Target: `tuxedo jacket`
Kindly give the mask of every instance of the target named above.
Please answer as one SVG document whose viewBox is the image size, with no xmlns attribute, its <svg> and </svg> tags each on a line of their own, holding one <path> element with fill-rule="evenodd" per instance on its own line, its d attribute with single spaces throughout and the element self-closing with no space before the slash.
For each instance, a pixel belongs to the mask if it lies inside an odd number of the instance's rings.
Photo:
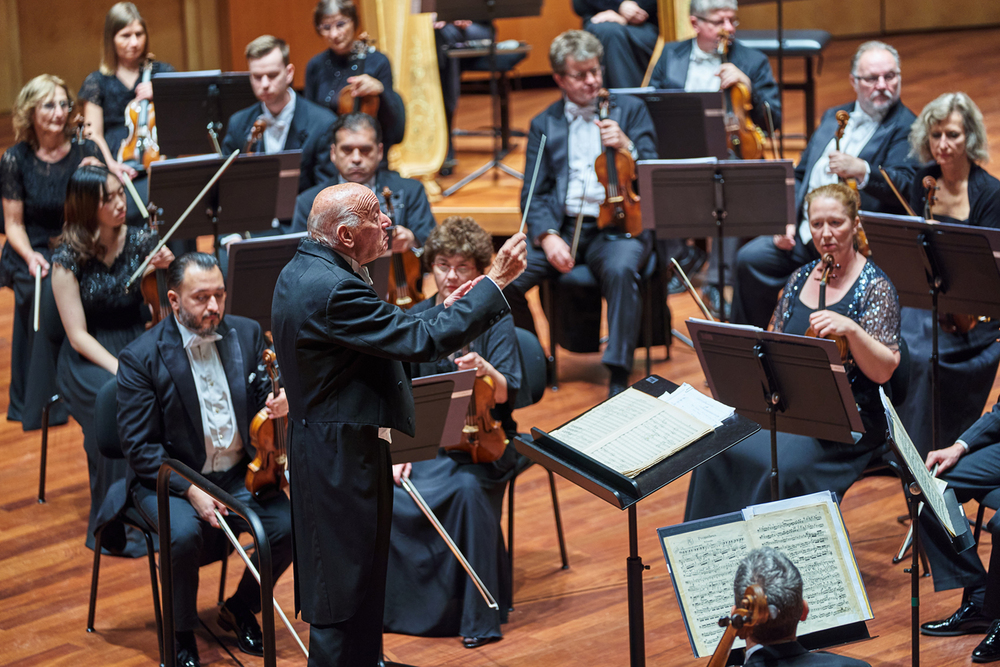
<svg viewBox="0 0 1000 667">
<path fill-rule="evenodd" d="M 808 652 L 796 641 L 764 646 L 754 652 L 745 663 L 745 667 L 871 667 L 868 663 L 856 659 L 825 652 Z"/>
<path fill-rule="evenodd" d="M 861 210 L 899 214 L 904 214 L 905 210 L 879 171 L 880 166 L 884 168 L 901 193 L 908 193 L 918 164 L 914 158 L 909 157 L 909 147 L 908 138 L 911 126 L 916 117 L 906 106 L 899 102 L 890 109 L 868 142 L 858 156 L 870 165 L 869 180 L 865 188 L 860 190 Z M 846 104 L 828 109 L 824 114 L 820 124 L 810 139 L 795 169 L 796 220 L 801 220 L 803 202 L 807 193 L 809 177 L 815 164 L 821 157 L 838 129 L 836 114 L 839 110 L 853 111 L 855 103 Z"/>
<path fill-rule="evenodd" d="M 569 125 L 565 115 L 565 101 L 560 99 L 533 119 L 530 127 L 526 157 L 526 170 L 521 195 L 521 206 L 522 212 L 526 205 L 542 134 L 547 137 L 527 220 L 527 231 L 529 242 L 537 243 L 540 236 L 550 229 L 560 230 L 564 218 L 566 194 L 569 180 L 568 151 L 567 141 Z M 655 159 L 657 155 L 655 129 L 647 108 L 641 100 L 625 95 L 612 95 L 609 118 L 616 121 L 635 146 L 639 159 Z"/>
<path fill-rule="evenodd" d="M 325 178 L 330 160 L 331 137 L 329 130 L 336 120 L 336 116 L 328 109 L 309 101 L 302 95 L 297 95 L 294 112 L 283 150 L 302 149 L 298 191 L 301 192 Z M 222 146 L 223 154 L 228 155 L 234 150 L 242 150 L 251 132 L 253 124 L 263 113 L 263 104 L 259 102 L 249 107 L 237 112 L 230 117 Z M 253 153 L 264 153 L 264 142 L 262 138 L 254 147 Z"/>
<path fill-rule="evenodd" d="M 753 106 L 750 114 L 755 124 L 766 131 L 767 127 L 765 101 L 770 105 L 775 129 L 781 128 L 781 99 L 767 56 L 758 50 L 748 47 L 736 38 L 730 48 L 729 61 L 751 80 L 751 99 Z M 690 39 L 666 44 L 651 76 L 650 85 L 658 89 L 684 89 L 694 40 Z"/>
<path fill-rule="evenodd" d="M 376 174 L 376 193 L 383 211 L 387 211 L 382 194 L 383 187 L 388 187 L 392 193 L 391 201 L 393 206 L 394 224 L 407 228 L 413 232 L 418 246 L 423 246 L 427 236 L 436 224 L 423 186 L 418 180 L 401 177 L 397 172 L 380 168 Z M 338 184 L 338 178 L 335 176 L 302 192 L 297 197 L 291 232 L 306 232 L 308 217 L 316 197 L 323 189 Z"/>
<path fill-rule="evenodd" d="M 281 361 L 289 410 L 289 446 L 292 510 L 296 550 L 295 563 L 296 604 L 306 622 L 324 625 L 343 621 L 354 614 L 368 590 L 379 530 L 379 504 L 391 503 L 390 469 L 377 428 L 391 427 L 412 436 L 416 430 L 414 400 L 403 362 L 425 362 L 441 358 L 471 342 L 510 311 L 505 299 L 492 280 L 484 279 L 449 309 L 437 306 L 414 315 L 386 302 L 350 268 L 350 263 L 329 247 L 307 238 L 301 241 L 296 254 L 280 274 L 273 298 L 272 321 L 276 352 Z"/>
</svg>

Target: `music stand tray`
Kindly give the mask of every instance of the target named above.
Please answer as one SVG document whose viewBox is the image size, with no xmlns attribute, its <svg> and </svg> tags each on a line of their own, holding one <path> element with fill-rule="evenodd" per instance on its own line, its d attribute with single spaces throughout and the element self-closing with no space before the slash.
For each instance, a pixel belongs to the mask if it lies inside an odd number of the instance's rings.
<svg viewBox="0 0 1000 667">
<path fill-rule="evenodd" d="M 209 130 L 214 130 L 220 143 L 225 135 L 229 119 L 235 113 L 257 102 L 252 90 L 247 72 L 222 72 L 218 69 L 205 71 L 160 73 L 153 76 L 158 145 L 162 154 L 176 156 L 216 153 L 216 149 L 211 140 Z"/>
<path fill-rule="evenodd" d="M 691 92 L 675 89 L 624 88 L 610 90 L 612 94 L 629 95 L 643 100 L 648 109 L 656 131 L 658 155 L 660 159 L 683 159 L 711 157 L 726 161 L 729 157 L 725 128 L 725 114 L 722 94 L 718 92 Z"/>
</svg>

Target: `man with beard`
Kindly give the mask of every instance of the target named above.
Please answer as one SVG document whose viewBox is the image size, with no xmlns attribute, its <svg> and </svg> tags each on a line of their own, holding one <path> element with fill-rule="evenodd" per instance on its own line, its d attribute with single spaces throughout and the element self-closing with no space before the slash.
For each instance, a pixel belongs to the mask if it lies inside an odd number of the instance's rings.
<svg viewBox="0 0 1000 667">
<path fill-rule="evenodd" d="M 780 291 L 791 273 L 800 266 L 820 257 L 812 243 L 808 223 L 808 212 L 802 208 L 807 193 L 822 185 L 853 179 L 857 184 L 862 210 L 891 213 L 905 213 L 904 209 L 879 171 L 879 167 L 884 168 L 900 192 L 908 192 L 918 163 L 909 155 L 908 134 L 915 115 L 900 102 L 901 74 L 899 55 L 891 45 L 870 40 L 859 47 L 852 60 L 850 82 L 857 95 L 855 102 L 829 109 L 807 145 L 795 170 L 796 225 L 788 224 L 784 235 L 757 238 L 741 248 L 737 256 L 737 270 L 732 317 L 733 321 L 767 327 Z M 836 113 L 845 110 L 851 114 L 837 151 L 834 136 L 838 127 Z"/>
<path fill-rule="evenodd" d="M 182 461 L 246 504 L 259 515 L 270 541 L 274 581 L 292 561 L 290 504 L 283 491 L 261 500 L 252 496 L 244 484 L 246 470 L 255 453 L 250 443 L 249 425 L 258 411 L 265 408 L 270 419 L 288 414 L 283 390 L 276 399 L 269 394 L 267 375 L 258 368 L 264 347 L 261 327 L 254 321 L 229 314 L 224 320 L 225 290 L 222 273 L 212 255 L 190 252 L 173 261 L 167 271 L 168 295 L 173 313 L 125 348 L 120 355 L 117 379 L 118 423 L 123 451 L 131 467 L 128 484 L 135 506 L 155 526 L 158 518 L 156 488 L 158 469 L 168 457 Z M 198 568 L 204 554 L 218 553 L 226 541 L 212 509 L 228 515 L 226 508 L 175 474 L 170 480 L 171 560 L 173 570 L 175 627 L 179 666 L 194 667 L 200 664 L 193 631 L 199 623 L 197 613 Z M 221 628 L 235 632 L 240 650 L 255 655 L 263 655 L 262 635 L 255 614 L 260 611 L 260 586 L 247 569 L 234 595 L 220 609 L 218 622 Z M 226 519 L 235 532 L 250 530 L 240 518 Z"/>
</svg>

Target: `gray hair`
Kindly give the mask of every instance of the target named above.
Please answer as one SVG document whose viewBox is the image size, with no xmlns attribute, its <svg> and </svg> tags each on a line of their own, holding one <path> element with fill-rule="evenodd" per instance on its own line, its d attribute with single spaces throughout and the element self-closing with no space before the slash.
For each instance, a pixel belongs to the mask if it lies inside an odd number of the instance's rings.
<svg viewBox="0 0 1000 667">
<path fill-rule="evenodd" d="M 327 206 L 320 208 L 314 203 L 307 220 L 307 232 L 311 238 L 329 247 L 334 247 L 336 243 L 336 229 L 342 225 L 353 229 L 360 225 L 361 219 L 352 208 L 348 198 L 342 196 L 331 198 Z M 316 198 L 320 200 L 323 190 Z"/>
<path fill-rule="evenodd" d="M 963 92 L 943 94 L 926 105 L 912 125 L 909 136 L 910 154 L 923 162 L 929 162 L 933 159 L 929 147 L 929 134 L 933 126 L 946 120 L 954 111 L 961 115 L 966 136 L 966 156 L 971 163 L 984 163 L 989 160 L 988 141 L 982 113 L 972 99 Z"/>
<path fill-rule="evenodd" d="M 704 16 L 714 11 L 725 10 L 738 11 L 738 5 L 737 0 L 691 0 L 688 13 L 692 16 Z"/>
<path fill-rule="evenodd" d="M 851 62 L 850 72 L 852 76 L 857 76 L 857 65 L 861 57 L 866 53 L 873 50 L 884 50 L 891 54 L 895 61 L 897 70 L 901 70 L 901 66 L 899 54 L 895 48 L 888 44 L 877 40 L 871 40 L 860 45 L 854 55 Z"/>
<path fill-rule="evenodd" d="M 803 610 L 803 585 L 800 573 L 794 564 L 782 553 L 770 547 L 764 547 L 750 552 L 739 564 L 734 581 L 734 592 L 736 604 L 740 602 L 747 588 L 754 584 L 761 586 L 764 591 L 771 614 L 770 620 L 763 624 L 753 626 L 750 631 L 752 638 L 758 643 L 765 644 L 778 642 L 795 636 L 797 626 Z"/>
<path fill-rule="evenodd" d="M 602 46 L 597 37 L 590 33 L 582 30 L 569 30 L 557 36 L 552 42 L 549 52 L 549 59 L 553 72 L 557 74 L 564 74 L 566 70 L 566 59 L 572 58 L 579 63 L 596 57 L 599 62 L 603 59 L 604 51 Z"/>
</svg>

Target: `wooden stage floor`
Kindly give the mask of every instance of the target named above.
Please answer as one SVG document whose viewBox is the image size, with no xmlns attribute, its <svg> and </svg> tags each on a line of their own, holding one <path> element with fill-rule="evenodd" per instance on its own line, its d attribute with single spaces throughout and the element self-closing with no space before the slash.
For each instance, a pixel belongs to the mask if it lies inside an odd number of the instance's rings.
<svg viewBox="0 0 1000 667">
<path fill-rule="evenodd" d="M 47 504 L 36 504 L 40 433 L 23 433 L 17 423 L 0 423 L 0 456 L 9 463 L 0 469 L 0 665 L 91 667 L 156 664 L 157 650 L 147 568 L 143 560 L 103 559 L 95 634 L 85 633 L 92 553 L 82 545 L 89 503 L 86 464 L 79 427 L 73 423 L 51 429 Z M 561 479 L 559 489 L 571 569 L 561 571 L 545 474 L 535 466 L 518 482 L 514 585 L 515 606 L 502 641 L 473 650 L 463 649 L 458 638 L 419 638 L 387 634 L 384 645 L 389 659 L 418 666 L 597 666 L 629 664 L 625 564 L 628 549 L 627 516 Z M 910 600 L 908 575 L 889 561 L 906 529 L 895 518 L 906 510 L 897 480 L 874 477 L 854 485 L 841 505 L 876 618 L 868 624 L 874 639 L 837 650 L 877 665 L 904 665 L 910 662 Z M 1000 55 L 995 48 L 1000 29 L 897 37 L 891 40 L 902 53 L 905 102 L 915 110 L 940 93 L 959 88 L 971 93 L 982 107 L 995 146 L 1000 138 Z M 649 568 L 644 577 L 647 665 L 697 665 L 689 646 L 654 529 L 680 522 L 688 483 L 681 479 L 639 505 L 639 551 Z M 552 428 L 600 401 L 606 393 L 606 376 L 597 356 L 560 353 L 561 389 L 515 415 L 522 427 Z M 848 59 L 858 42 L 833 42 L 827 53 L 817 95 L 818 109 L 850 99 L 846 78 Z M 505 175 L 495 182 L 486 177 L 446 202 L 450 206 L 515 206 L 520 184 Z M 677 342 L 668 361 L 663 348 L 654 348 L 654 373 L 704 389 L 704 379 L 694 353 Z M 921 639 L 922 660 L 929 665 L 966 664 L 979 636 Z M 922 620 L 947 616 L 958 606 L 959 592 L 934 594 L 931 579 L 921 579 Z M 558 96 L 552 91 L 527 91 L 513 96 L 513 126 L 526 128 L 530 118 Z M 12 304 L 11 291 L 0 291 L 0 395 L 6 396 Z M 443 183 L 453 182 L 487 158 L 485 142 L 459 138 L 461 168 Z M 219 566 L 203 567 L 200 605 L 203 619 L 215 631 L 214 597 Z M 482 97 L 462 99 L 458 126 L 473 127 L 487 122 Z M 305 664 L 287 631 L 277 629 L 279 665 Z M 204 665 L 234 664 L 204 631 L 198 635 Z M 684 330 L 683 319 L 695 313 L 689 297 L 670 296 L 675 326 Z M 801 105 L 796 95 L 788 95 L 786 115 L 790 132 L 801 131 Z M 292 609 L 292 579 L 289 573 L 277 584 L 276 596 L 286 611 Z M 243 568 L 235 558 L 230 562 L 228 588 L 231 593 Z M 523 167 L 523 142 L 506 160 L 515 168 Z M 235 653 L 243 665 L 260 664 L 260 659 Z M 308 626 L 297 620 L 292 623 L 305 641 Z M 639 379 L 644 355 L 640 350 L 633 379 Z"/>
</svg>

